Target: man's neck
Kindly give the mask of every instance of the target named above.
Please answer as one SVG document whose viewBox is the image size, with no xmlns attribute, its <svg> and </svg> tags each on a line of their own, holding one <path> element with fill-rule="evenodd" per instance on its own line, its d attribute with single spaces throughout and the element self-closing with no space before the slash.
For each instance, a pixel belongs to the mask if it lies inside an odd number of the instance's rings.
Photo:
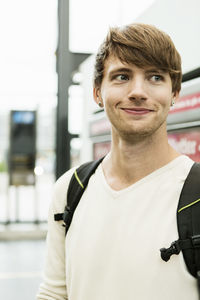
<svg viewBox="0 0 200 300">
<path fill-rule="evenodd" d="M 103 169 L 105 177 L 107 182 L 113 189 L 118 190 L 122 189 L 134 183 L 167 164 L 174 159 L 180 155 L 168 144 L 167 135 L 166 137 L 162 135 L 161 137 L 147 138 L 141 140 L 134 143 L 129 143 L 121 138 L 117 138 L 113 137 L 111 151 L 108 155 L 103 162 Z"/>
</svg>

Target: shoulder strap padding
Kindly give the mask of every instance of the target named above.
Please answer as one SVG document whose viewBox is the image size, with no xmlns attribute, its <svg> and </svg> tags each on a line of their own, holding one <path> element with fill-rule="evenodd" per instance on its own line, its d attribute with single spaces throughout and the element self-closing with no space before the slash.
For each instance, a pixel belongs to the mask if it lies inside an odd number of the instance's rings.
<svg viewBox="0 0 200 300">
<path fill-rule="evenodd" d="M 193 276 L 197 277 L 197 273 L 200 269 L 200 163 L 194 163 L 186 179 L 180 196 L 179 203 L 177 211 L 177 221 L 179 234 L 179 238 L 184 240 L 188 238 L 192 240 L 193 248 L 185 249 L 183 250 L 183 254 L 186 265 L 189 271 Z"/>
<path fill-rule="evenodd" d="M 95 171 L 99 164 L 102 162 L 103 158 L 100 159 L 95 161 L 89 162 L 86 163 L 80 166 L 74 173 L 70 181 L 67 194 L 67 205 L 66 205 L 64 214 L 63 218 L 66 228 L 66 233 L 71 223 L 73 216 L 75 210 L 82 196 L 82 195 L 86 188 L 88 184 L 90 178 Z"/>
</svg>

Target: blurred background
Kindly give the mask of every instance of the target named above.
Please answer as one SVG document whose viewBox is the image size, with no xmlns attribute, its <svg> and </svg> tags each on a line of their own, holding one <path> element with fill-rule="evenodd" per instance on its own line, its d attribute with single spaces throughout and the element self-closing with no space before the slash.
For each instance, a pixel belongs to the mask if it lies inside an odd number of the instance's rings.
<svg viewBox="0 0 200 300">
<path fill-rule="evenodd" d="M 69 168 L 89 160 L 98 158 L 106 154 L 110 148 L 110 125 L 103 112 L 94 102 L 92 96 L 92 83 L 94 56 L 109 27 L 123 25 L 133 22 L 149 23 L 155 25 L 170 35 L 182 57 L 183 76 L 182 89 L 179 101 L 171 110 L 168 119 L 168 132 L 169 142 L 179 151 L 187 155 L 196 161 L 200 161 L 200 31 L 200 0 L 112 0 L 108 1 L 86 0 L 0 0 L 0 144 L 0 294 L 3 300 L 21 300 L 34 299 L 41 281 L 44 264 L 48 209 L 51 199 L 54 182 Z"/>
</svg>

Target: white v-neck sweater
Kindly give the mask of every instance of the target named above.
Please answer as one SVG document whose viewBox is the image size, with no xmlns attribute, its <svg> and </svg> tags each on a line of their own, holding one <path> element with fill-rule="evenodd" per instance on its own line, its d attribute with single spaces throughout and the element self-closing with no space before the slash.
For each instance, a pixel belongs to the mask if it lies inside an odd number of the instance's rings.
<svg viewBox="0 0 200 300">
<path fill-rule="evenodd" d="M 47 255 L 44 279 L 37 297 L 38 300 L 49 299 L 91 300 L 198 300 L 198 293 L 195 279 L 187 272 L 182 253 L 173 256 L 166 264 L 160 257 L 160 248 L 170 246 L 171 242 L 178 238 L 176 218 L 176 210 L 181 190 L 185 179 L 193 163 L 187 156 L 180 156 L 173 161 L 125 189 L 118 191 L 112 190 L 105 180 L 101 165 L 97 169 L 95 173 L 91 178 L 87 188 L 76 210 L 66 238 L 65 237 L 65 229 L 61 226 L 61 222 L 54 222 L 53 214 L 62 212 L 64 208 L 68 183 L 74 170 L 67 171 L 56 183 L 54 196 L 49 213 L 49 228 L 47 240 Z"/>
</svg>

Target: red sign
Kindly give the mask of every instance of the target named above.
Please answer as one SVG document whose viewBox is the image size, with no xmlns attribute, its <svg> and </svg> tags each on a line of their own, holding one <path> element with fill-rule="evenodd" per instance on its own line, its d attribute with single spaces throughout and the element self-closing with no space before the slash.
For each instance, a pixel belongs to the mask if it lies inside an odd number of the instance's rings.
<svg viewBox="0 0 200 300">
<path fill-rule="evenodd" d="M 171 107 L 169 114 L 180 112 L 197 108 L 200 108 L 200 92 L 194 94 L 185 96 L 180 98 L 173 107 Z"/>
<path fill-rule="evenodd" d="M 193 160 L 197 162 L 200 162 L 200 130 L 196 129 L 194 131 L 194 128 L 191 132 L 191 130 L 188 130 L 184 132 L 179 132 L 169 133 L 168 135 L 168 139 L 171 146 L 180 153 L 184 154 L 188 156 Z"/>
</svg>

